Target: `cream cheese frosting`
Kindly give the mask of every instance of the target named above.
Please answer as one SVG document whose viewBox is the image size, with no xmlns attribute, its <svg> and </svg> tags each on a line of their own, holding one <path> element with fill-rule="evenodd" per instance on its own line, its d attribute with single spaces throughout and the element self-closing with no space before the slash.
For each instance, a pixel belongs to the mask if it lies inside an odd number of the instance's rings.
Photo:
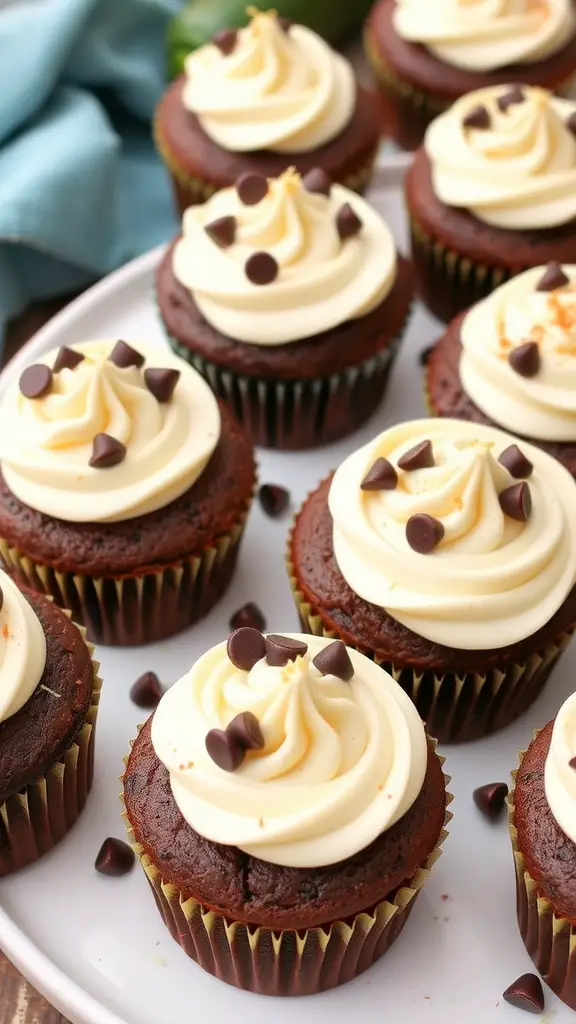
<svg viewBox="0 0 576 1024">
<path fill-rule="evenodd" d="M 536 288 L 546 271 L 546 267 L 531 269 L 507 282 L 466 314 L 461 327 L 462 354 L 459 369 L 462 386 L 477 407 L 501 426 L 523 436 L 548 441 L 576 441 L 576 265 L 564 265 L 562 270 L 568 280 L 565 284 L 550 291 L 540 291 Z M 515 372 L 509 360 L 511 352 L 530 340 L 539 345 L 540 369 L 536 375 L 528 378 Z"/>
<path fill-rule="evenodd" d="M 522 101 L 499 105 L 510 88 L 502 86 L 478 90 L 461 98 L 445 113 L 440 115 L 427 129 L 424 146 L 431 163 L 434 192 L 445 205 L 466 208 L 482 221 L 500 228 L 517 230 L 550 228 L 567 223 L 576 217 L 576 136 L 567 123 L 576 110 L 576 103 L 554 97 L 544 89 L 522 86 Z M 489 127 L 466 126 L 466 120 L 481 108 L 489 118 Z"/>
<path fill-rule="evenodd" d="M 409 41 L 425 45 L 434 55 L 447 64 L 473 72 L 486 72 L 516 64 L 533 64 L 547 59 L 565 47 L 576 35 L 576 16 L 571 0 L 457 0 L 396 0 L 393 19 L 395 29 L 399 36 Z"/>
<path fill-rule="evenodd" d="M 358 652 L 348 651 L 355 672 L 349 682 L 319 672 L 312 660 L 332 642 L 323 638 L 289 634 L 307 644 L 307 653 L 279 668 L 261 658 L 249 672 L 236 668 L 227 655 L 226 642 L 211 649 L 163 697 L 152 720 L 152 741 L 156 754 L 169 771 L 173 796 L 185 820 L 199 833 L 211 841 L 234 846 L 267 862 L 292 867 L 319 867 L 344 860 L 365 848 L 406 813 L 420 794 L 426 771 L 427 747 L 423 725 L 411 700 L 386 672 Z M 249 710 L 258 719 L 265 746 L 249 752 L 242 766 L 233 772 L 222 771 L 211 759 L 206 750 L 206 735 L 214 728 L 225 729 L 236 716 Z"/>
<path fill-rule="evenodd" d="M 527 483 L 532 497 L 532 513 L 524 523 L 505 513 L 500 503 L 501 493 L 518 482 L 498 460 L 514 439 L 495 428 L 449 419 L 432 419 L 402 423 L 388 430 L 346 459 L 334 476 L 329 495 L 335 557 L 343 577 L 354 592 L 367 601 L 382 608 L 411 631 L 431 641 L 458 649 L 494 649 L 511 645 L 539 631 L 555 614 L 576 582 L 576 483 L 562 465 L 539 449 L 522 441 L 521 451 L 534 467 Z M 406 472 L 397 467 L 397 487 L 391 490 L 362 491 L 361 483 L 378 458 L 385 458 L 394 468 L 405 453 L 424 440 L 432 442 L 433 466 Z M 406 534 L 407 522 L 415 515 L 433 516 L 443 527 L 443 538 L 431 554 L 420 554 L 409 545 Z"/>
<path fill-rule="evenodd" d="M 201 126 L 208 136 L 224 149 L 239 152 L 252 152 L 264 149 L 275 152 L 294 153 L 317 149 L 339 135 L 351 121 L 356 101 L 356 82 L 351 63 L 334 51 L 317 35 L 303 26 L 293 25 L 286 31 L 273 12 L 262 13 L 255 10 L 248 26 L 238 32 L 232 52 L 225 53 L 213 43 L 200 47 L 188 56 L 185 63 L 185 83 L 182 94 L 183 105 L 198 117 Z"/>
<path fill-rule="evenodd" d="M 381 303 L 389 293 L 396 279 L 397 259 L 393 236 L 379 213 L 360 197 L 339 185 L 331 185 L 329 195 L 308 191 L 296 171 L 288 170 L 278 179 L 268 179 L 268 191 L 262 200 L 249 206 L 243 203 L 236 188 L 224 189 L 202 205 L 190 207 L 184 215 L 182 236 L 174 249 L 173 270 L 177 279 L 189 290 L 205 319 L 218 331 L 234 339 L 261 345 L 280 345 L 319 334 L 349 320 L 361 317 Z M 247 260 L 257 252 L 270 253 L 278 267 L 277 278 L 265 286 L 252 283 L 245 271 Z M 223 218 L 235 218 L 235 240 L 224 248 L 214 242 L 205 228 Z M 348 204 L 361 220 L 361 229 L 352 237 L 341 238 L 337 226 L 338 213 Z"/>
<path fill-rule="evenodd" d="M 570 763 L 576 756 L 576 694 L 572 694 L 563 704 L 555 719 L 549 752 L 546 760 L 544 781 L 546 797 L 551 811 L 559 826 L 572 841 L 576 843 L 576 769 Z"/>
<path fill-rule="evenodd" d="M 0 458 L 3 477 L 10 490 L 25 504 L 50 516 L 73 522 L 111 522 L 133 518 L 166 506 L 191 487 L 203 471 L 217 445 L 220 434 L 220 416 L 217 401 L 201 376 L 183 361 L 162 348 L 137 343 L 136 350 L 145 360 L 144 366 L 118 366 L 109 359 L 114 341 L 91 341 L 73 347 L 85 357 L 77 366 L 54 372 L 49 390 L 41 398 L 25 398 L 17 381 L 11 385 L 0 407 Z M 106 433 L 126 448 L 126 457 L 117 465 L 103 469 L 89 466 L 95 436 Z M 180 375 L 170 401 L 160 402 L 145 383 L 144 371 L 157 368 L 177 370 Z M 58 354 L 55 349 L 38 361 L 52 368 Z"/>
<path fill-rule="evenodd" d="M 46 662 L 46 641 L 42 626 L 30 604 L 12 581 L 4 572 L 0 572 L 0 585 L 3 601 L 0 611 L 0 724 L 18 712 L 29 700 L 42 679 Z"/>
</svg>

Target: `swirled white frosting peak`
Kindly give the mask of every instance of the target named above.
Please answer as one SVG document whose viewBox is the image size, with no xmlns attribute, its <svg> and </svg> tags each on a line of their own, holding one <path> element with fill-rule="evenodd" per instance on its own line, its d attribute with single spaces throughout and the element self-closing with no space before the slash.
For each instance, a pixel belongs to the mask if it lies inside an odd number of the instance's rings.
<svg viewBox="0 0 576 1024">
<path fill-rule="evenodd" d="M 308 653 L 280 668 L 271 666 L 263 658 L 249 671 L 237 670 L 227 656 L 226 642 L 211 649 L 163 697 L 152 720 L 152 741 L 156 754 L 169 771 L 173 796 L 185 820 L 200 834 L 214 842 L 233 845 L 267 862 L 294 867 L 317 867 L 338 862 L 362 850 L 408 811 L 420 793 L 426 772 L 427 745 L 423 726 L 413 704 L 392 677 L 362 655 L 349 649 L 355 675 L 346 683 L 332 675 L 322 676 L 311 660 L 332 641 L 309 636 L 297 637 L 308 645 Z M 214 728 L 225 729 L 232 719 L 248 710 L 258 718 L 265 747 L 249 752 L 242 766 L 233 772 L 225 772 L 212 761 L 205 748 L 206 734 Z"/>
<path fill-rule="evenodd" d="M 45 635 L 41 624 L 30 604 L 12 581 L 4 572 L 0 572 L 0 585 L 3 601 L 0 611 L 0 723 L 6 721 L 23 707 L 31 697 L 41 680 L 44 672 L 46 660 L 46 646 Z"/>
<path fill-rule="evenodd" d="M 329 496 L 335 556 L 343 576 L 355 594 L 382 608 L 409 629 L 431 641 L 459 649 L 493 649 L 507 646 L 534 634 L 552 618 L 576 582 L 576 482 L 556 460 L 528 443 L 520 442 L 521 450 L 534 467 L 528 481 L 533 505 L 530 517 L 524 523 L 505 514 L 498 499 L 502 491 L 518 483 L 498 460 L 515 439 L 496 429 L 460 421 L 438 419 L 407 422 L 391 428 L 348 458 L 334 475 Z M 408 471 L 397 469 L 398 481 L 395 490 L 362 491 L 361 482 L 377 459 L 383 457 L 396 467 L 401 456 L 426 439 L 432 443 L 434 466 Z M 418 513 L 435 517 L 444 527 L 444 538 L 430 554 L 420 554 L 411 548 L 406 537 L 407 520 Z"/>
<path fill-rule="evenodd" d="M 554 723 L 550 746 L 545 766 L 545 793 L 551 811 L 559 826 L 572 841 L 576 843 L 576 768 L 569 763 L 576 757 L 576 694 L 572 694 L 563 704 L 557 715 Z"/>
<path fill-rule="evenodd" d="M 237 340 L 262 345 L 280 345 L 315 335 L 367 313 L 386 298 L 396 279 L 397 259 L 393 236 L 379 213 L 364 200 L 341 186 L 332 185 L 329 196 L 308 191 L 295 171 L 290 169 L 277 179 L 269 179 L 266 197 L 254 205 L 244 205 L 234 187 L 219 192 L 203 205 L 189 208 L 184 215 L 183 234 L 174 251 L 173 268 L 175 276 L 192 294 L 201 313 L 216 330 Z M 245 271 L 246 261 L 259 250 L 271 254 L 278 266 L 278 276 L 269 285 L 252 284 Z M 204 228 L 223 217 L 234 217 L 236 225 L 235 243 L 223 248 L 211 239 Z M 356 235 L 341 240 L 336 223 L 338 213 L 348 203 L 361 220 L 361 228 Z"/>
<path fill-rule="evenodd" d="M 576 103 L 554 97 L 544 89 L 522 86 L 523 100 L 501 108 L 498 103 L 511 89 L 506 85 L 474 91 L 459 99 L 447 112 L 440 115 L 427 129 L 424 146 L 432 166 L 433 187 L 438 198 L 447 205 L 466 208 L 482 221 L 500 228 L 518 230 L 548 228 L 567 223 L 576 217 L 576 137 L 568 127 L 568 120 L 576 111 Z M 484 108 L 491 120 L 488 128 L 466 126 L 465 121 L 479 106 Z"/>
<path fill-rule="evenodd" d="M 73 347 L 85 357 L 77 366 L 54 372 L 49 390 L 42 398 L 26 398 L 15 381 L 0 406 L 0 458 L 4 479 L 10 490 L 25 504 L 52 517 L 74 522 L 110 522 L 133 518 L 166 506 L 187 490 L 202 473 L 220 438 L 220 417 L 218 404 L 207 384 L 194 369 L 163 348 L 135 344 L 135 349 L 145 360 L 145 366 L 118 366 L 109 359 L 115 341 L 91 341 Z M 94 437 L 101 433 L 108 434 L 127 448 L 124 460 L 109 468 L 90 467 Z M 170 401 L 159 401 L 146 385 L 143 372 L 147 369 L 176 369 L 181 373 Z M 38 361 L 52 367 L 58 353 L 52 350 Z"/>
<path fill-rule="evenodd" d="M 504 428 L 522 436 L 551 441 L 576 441 L 576 265 L 565 265 L 562 269 L 569 282 L 551 291 L 540 291 L 536 288 L 546 271 L 545 267 L 531 269 L 506 283 L 477 305 L 466 315 L 461 328 L 463 351 L 460 363 L 460 376 L 463 388 L 478 408 Z M 509 357 L 513 349 L 531 340 L 537 343 L 540 351 L 540 371 L 533 377 L 520 376 L 510 365 Z"/>
<path fill-rule="evenodd" d="M 317 149 L 339 135 L 351 120 L 356 102 L 356 84 L 353 70 L 349 62 L 330 48 L 319 36 L 303 26 L 293 25 L 286 31 L 275 14 L 255 11 L 248 26 L 238 32 L 232 52 L 225 53 L 211 42 L 188 55 L 185 65 L 186 80 L 182 95 L 184 106 L 197 116 L 205 133 L 225 150 L 251 152 L 263 149 L 277 152 L 294 153 Z"/>
<path fill-rule="evenodd" d="M 518 64 L 532 64 L 547 59 L 567 45 L 576 33 L 576 17 L 571 0 L 469 0 L 396 0 L 394 12 L 394 26 L 399 35 L 408 41 L 423 44 L 444 63 L 471 71 L 485 72 Z"/>
</svg>

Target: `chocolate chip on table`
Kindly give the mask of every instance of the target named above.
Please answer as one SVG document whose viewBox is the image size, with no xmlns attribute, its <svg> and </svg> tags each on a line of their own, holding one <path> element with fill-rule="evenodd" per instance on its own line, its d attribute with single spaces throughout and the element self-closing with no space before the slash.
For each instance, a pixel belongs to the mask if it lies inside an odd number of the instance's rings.
<svg viewBox="0 0 576 1024">
<path fill-rule="evenodd" d="M 204 225 L 204 230 L 211 240 L 221 248 L 227 248 L 234 244 L 235 240 L 237 223 L 235 217 L 230 215 L 221 217 Z"/>
<path fill-rule="evenodd" d="M 274 634 L 269 634 L 265 639 L 266 658 L 268 665 L 276 667 L 282 667 L 294 660 L 299 656 L 304 656 L 308 649 L 307 644 L 301 641 L 292 638 Z"/>
<path fill-rule="evenodd" d="M 103 843 L 95 860 L 95 869 L 100 873 L 110 877 L 119 877 L 130 872 L 135 862 L 135 855 L 133 850 L 126 842 L 109 836 Z"/>
<path fill-rule="evenodd" d="M 332 181 L 326 172 L 321 168 L 313 168 L 302 178 L 302 183 L 305 189 L 312 193 L 317 193 L 329 196 L 331 192 Z"/>
<path fill-rule="evenodd" d="M 145 709 L 152 709 L 156 708 L 162 696 L 162 687 L 159 679 L 156 673 L 152 671 L 146 671 L 134 682 L 130 689 L 130 697 L 134 704 L 140 708 Z"/>
<path fill-rule="evenodd" d="M 520 977 L 503 992 L 503 999 L 511 1005 L 519 1009 L 535 1014 L 540 1014 L 544 1011 L 545 1003 L 543 988 L 540 978 L 532 973 L 526 973 Z"/>
<path fill-rule="evenodd" d="M 429 554 L 439 545 L 444 536 L 445 530 L 441 522 L 428 514 L 418 513 L 409 518 L 406 525 L 406 538 L 411 548 L 419 554 Z"/>
<path fill-rule="evenodd" d="M 42 364 L 35 364 L 26 368 L 20 376 L 19 387 L 22 394 L 25 398 L 32 399 L 37 399 L 42 397 L 47 394 L 51 387 L 52 383 L 52 372 L 49 367 Z"/>
<path fill-rule="evenodd" d="M 159 403 L 164 404 L 170 401 L 181 375 L 181 371 L 173 368 L 147 368 L 144 372 L 144 379 L 146 386 Z"/>
<path fill-rule="evenodd" d="M 502 94 L 497 101 L 497 105 L 504 114 L 511 106 L 523 103 L 526 98 L 522 89 L 518 84 L 509 89 L 506 93 Z"/>
<path fill-rule="evenodd" d="M 245 750 L 231 733 L 226 730 L 213 729 L 206 735 L 205 744 L 207 752 L 216 765 L 225 771 L 232 772 L 241 766 L 245 758 Z"/>
<path fill-rule="evenodd" d="M 292 27 L 294 23 L 292 20 L 284 16 L 277 15 L 277 21 L 279 25 L 285 33 L 288 33 Z"/>
<path fill-rule="evenodd" d="M 537 375 L 540 369 L 541 361 L 539 347 L 537 343 L 533 341 L 527 341 L 522 344 L 512 349 L 508 356 L 509 363 L 516 373 L 525 378 L 531 378 Z"/>
<path fill-rule="evenodd" d="M 254 172 L 245 172 L 236 180 L 235 187 L 238 195 L 243 204 L 248 206 L 257 204 L 268 194 L 268 182 L 265 176 Z"/>
<path fill-rule="evenodd" d="M 464 128 L 472 128 L 482 130 L 488 130 L 491 126 L 491 119 L 488 111 L 483 105 L 479 104 L 477 106 L 473 107 L 464 119 L 462 123 Z"/>
<path fill-rule="evenodd" d="M 569 116 L 566 122 L 566 126 L 569 131 L 576 137 L 576 111 Z"/>
<path fill-rule="evenodd" d="M 229 621 L 230 628 L 233 630 L 243 627 L 249 627 L 261 632 L 265 631 L 266 625 L 266 620 L 260 608 L 254 602 L 248 602 L 233 613 Z"/>
<path fill-rule="evenodd" d="M 547 264 L 545 272 L 538 282 L 536 290 L 542 292 L 553 291 L 564 287 L 570 283 L 570 279 L 563 270 L 562 267 L 558 261 L 552 261 Z"/>
<path fill-rule="evenodd" d="M 221 52 L 225 56 L 230 55 L 234 50 L 236 46 L 238 33 L 235 29 L 225 28 L 217 32 L 212 38 L 212 42 Z"/>
<path fill-rule="evenodd" d="M 332 675 L 346 682 L 350 681 L 354 674 L 354 668 L 350 656 L 346 647 L 342 641 L 337 640 L 327 646 L 316 655 L 313 659 L 314 666 L 320 671 L 322 675 Z"/>
<path fill-rule="evenodd" d="M 272 484 L 264 484 L 259 488 L 258 495 L 260 504 L 264 512 L 271 518 L 277 518 L 288 508 L 290 496 L 288 490 L 280 485 Z"/>
<path fill-rule="evenodd" d="M 362 228 L 362 221 L 349 203 L 345 203 L 339 210 L 336 216 L 336 225 L 339 236 L 343 241 L 358 234 Z"/>
<path fill-rule="evenodd" d="M 272 255 L 264 251 L 259 251 L 253 253 L 246 261 L 244 268 L 246 276 L 251 283 L 260 286 L 264 286 L 270 284 L 277 278 L 279 271 L 278 263 Z"/>
<path fill-rule="evenodd" d="M 250 671 L 256 663 L 262 659 L 266 653 L 265 640 L 261 633 L 256 629 L 247 626 L 238 628 L 229 636 L 227 644 L 227 655 L 234 666 L 243 671 Z"/>
<path fill-rule="evenodd" d="M 53 373 L 58 373 L 65 369 L 74 370 L 86 357 L 79 352 L 62 345 L 58 352 L 53 368 Z"/>
<path fill-rule="evenodd" d="M 226 730 L 243 750 L 258 750 L 263 748 L 265 744 L 261 729 L 260 724 L 257 718 L 252 712 L 246 711 L 236 716 L 228 725 Z"/>
<path fill-rule="evenodd" d="M 124 341 L 117 341 L 108 358 L 112 362 L 119 368 L 135 367 L 140 368 L 144 365 L 145 359 L 138 351 Z"/>
<path fill-rule="evenodd" d="M 510 517 L 520 522 L 526 522 L 530 517 L 532 509 L 532 500 L 529 485 L 523 482 L 511 486 L 502 491 L 499 495 L 499 500 L 500 506 L 503 512 Z"/>
<path fill-rule="evenodd" d="M 387 459 L 380 457 L 374 463 L 362 481 L 360 486 L 363 491 L 395 490 L 398 482 L 398 476 L 394 467 Z"/>
<path fill-rule="evenodd" d="M 101 469 L 114 467 L 123 461 L 126 455 L 126 448 L 120 441 L 105 433 L 98 433 L 93 440 L 92 455 L 89 461 L 89 465 L 93 468 Z"/>
<path fill-rule="evenodd" d="M 511 476 L 517 479 L 524 479 L 529 477 L 533 471 L 534 466 L 515 443 L 504 450 L 499 456 L 498 461 L 507 469 Z"/>
<path fill-rule="evenodd" d="M 485 817 L 492 821 L 496 820 L 503 810 L 508 792 L 508 786 L 504 783 L 499 782 L 487 784 L 477 788 L 473 792 L 473 800 L 476 806 Z"/>
<path fill-rule="evenodd" d="M 432 444 L 430 440 L 425 440 L 407 451 L 398 461 L 398 467 L 403 470 L 409 472 L 425 468 L 430 468 L 434 466 L 434 457 Z"/>
</svg>

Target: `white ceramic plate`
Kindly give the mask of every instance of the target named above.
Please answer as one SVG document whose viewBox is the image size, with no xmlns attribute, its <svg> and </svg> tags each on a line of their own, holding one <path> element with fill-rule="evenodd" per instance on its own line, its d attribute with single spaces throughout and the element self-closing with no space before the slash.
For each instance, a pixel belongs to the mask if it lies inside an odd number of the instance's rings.
<svg viewBox="0 0 576 1024">
<path fill-rule="evenodd" d="M 576 647 L 565 658 L 544 695 L 516 725 L 492 739 L 445 751 L 455 797 L 450 835 L 406 929 L 388 955 L 359 979 L 330 993 L 299 1000 L 273 1000 L 236 991 L 202 972 L 171 940 L 158 915 L 141 870 L 121 879 L 105 879 L 94 871 L 93 860 L 104 837 L 123 834 L 118 797 L 122 759 L 143 715 L 128 698 L 129 684 L 145 669 L 155 669 L 167 684 L 177 679 L 206 648 L 226 636 L 229 615 L 246 600 L 256 600 L 266 612 L 269 628 L 277 632 L 298 628 L 283 565 L 288 520 L 270 521 L 254 507 L 235 580 L 223 603 L 199 626 L 169 642 L 134 650 L 100 649 L 104 689 L 98 728 L 95 788 L 80 822 L 59 848 L 36 865 L 0 884 L 0 945 L 30 980 L 74 1024 L 182 1024 L 190 1020 L 236 1021 L 254 1024 L 312 1024 L 320 1019 L 345 1024 L 358 1017 L 365 1024 L 429 1022 L 433 1024 L 520 1022 L 522 1014 L 501 1001 L 501 993 L 516 977 L 532 968 L 516 928 L 512 857 L 505 819 L 490 826 L 473 807 L 471 791 L 483 783 L 508 779 L 518 751 L 530 740 L 532 728 L 548 721 L 571 690 L 576 673 Z M 82 296 L 42 330 L 1 376 L 0 391 L 34 357 L 51 347 L 96 337 L 124 338 L 137 344 L 141 338 L 165 344 L 154 310 L 151 293 L 153 273 L 161 252 L 152 252 L 121 270 Z M 438 326 L 420 309 L 416 310 L 395 370 L 386 403 L 365 428 L 345 442 L 308 454 L 259 453 L 260 481 L 283 482 L 290 488 L 294 509 L 314 485 L 346 455 L 390 423 L 424 413 L 418 352 L 434 338 Z M 404 224 L 398 171 L 381 172 L 373 196 L 404 245 Z M 573 1015 L 548 992 L 546 1021 L 567 1024 Z"/>
</svg>

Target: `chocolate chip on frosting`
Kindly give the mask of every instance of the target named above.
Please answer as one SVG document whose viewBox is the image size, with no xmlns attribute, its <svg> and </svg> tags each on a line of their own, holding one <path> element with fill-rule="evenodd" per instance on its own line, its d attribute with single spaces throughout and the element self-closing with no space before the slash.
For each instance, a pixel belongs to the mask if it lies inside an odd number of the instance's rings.
<svg viewBox="0 0 576 1024">
<path fill-rule="evenodd" d="M 126 455 L 126 448 L 120 441 L 108 434 L 104 433 L 98 433 L 93 440 L 92 455 L 89 461 L 89 465 L 93 468 L 101 469 L 114 467 L 123 461 Z"/>
<path fill-rule="evenodd" d="M 526 522 L 530 517 L 532 509 L 532 500 L 529 485 L 523 482 L 511 486 L 502 491 L 499 496 L 500 507 L 505 514 L 514 519 L 521 522 Z"/>
<path fill-rule="evenodd" d="M 520 977 L 503 992 L 503 999 L 516 1008 L 535 1014 L 540 1014 L 544 1011 L 545 1003 L 543 988 L 540 978 L 532 973 L 526 973 Z"/>
<path fill-rule="evenodd" d="M 159 403 L 163 404 L 169 402 L 173 396 L 174 391 L 181 375 L 179 370 L 172 368 L 147 368 L 144 372 L 144 380 L 147 388 L 152 393 Z"/>
<path fill-rule="evenodd" d="M 360 484 L 362 490 L 367 491 L 394 490 L 398 482 L 398 476 L 394 467 L 387 459 L 380 457 L 374 463 Z"/>
<path fill-rule="evenodd" d="M 249 206 L 258 204 L 268 194 L 268 183 L 266 177 L 260 174 L 252 172 L 245 172 L 236 180 L 235 187 L 238 195 L 243 204 Z"/>
<path fill-rule="evenodd" d="M 112 362 L 120 368 L 136 367 L 140 368 L 144 365 L 145 359 L 138 351 L 124 341 L 117 341 L 108 358 Z"/>
<path fill-rule="evenodd" d="M 515 479 L 523 479 L 529 477 L 533 471 L 534 466 L 515 443 L 504 450 L 500 455 L 498 460 L 508 471 Z"/>
<path fill-rule="evenodd" d="M 290 19 L 284 16 L 277 15 L 277 21 L 282 30 L 286 33 L 288 33 L 294 24 L 293 20 Z"/>
<path fill-rule="evenodd" d="M 227 730 L 213 729 L 208 732 L 205 739 L 206 749 L 210 757 L 218 767 L 227 772 L 232 772 L 238 769 L 245 759 L 246 752 L 235 737 Z"/>
<path fill-rule="evenodd" d="M 259 630 L 246 626 L 237 629 L 229 636 L 227 644 L 227 655 L 234 666 L 243 671 L 250 671 L 266 654 L 265 640 Z"/>
<path fill-rule="evenodd" d="M 566 126 L 569 131 L 576 137 L 576 111 L 569 116 L 566 122 Z"/>
<path fill-rule="evenodd" d="M 4 596 L 1 586 L 0 589 L 0 612 L 2 608 L 4 603 Z"/>
<path fill-rule="evenodd" d="M 253 284 L 261 286 L 267 285 L 273 282 L 278 275 L 279 269 L 278 264 L 272 255 L 264 251 L 260 251 L 252 254 L 247 260 L 244 267 L 246 276 Z"/>
<path fill-rule="evenodd" d="M 429 554 L 439 545 L 444 536 L 445 530 L 441 522 L 428 514 L 418 513 L 409 518 L 406 525 L 406 538 L 411 548 L 419 554 Z"/>
<path fill-rule="evenodd" d="M 204 225 L 204 230 L 214 243 L 221 248 L 227 248 L 234 244 L 236 233 L 237 222 L 235 217 L 230 215 L 221 217 L 209 223 Z"/>
<path fill-rule="evenodd" d="M 358 234 L 362 227 L 362 221 L 349 203 L 345 203 L 339 210 L 336 217 L 336 225 L 339 236 L 343 241 Z"/>
<path fill-rule="evenodd" d="M 32 399 L 37 399 L 42 397 L 47 394 L 52 385 L 52 372 L 49 367 L 42 364 L 35 364 L 26 368 L 20 377 L 19 384 L 20 391 L 25 398 Z"/>
<path fill-rule="evenodd" d="M 551 291 L 562 288 L 570 283 L 569 277 L 566 275 L 558 261 L 552 261 L 547 264 L 546 269 L 542 277 L 539 281 L 536 287 L 536 291 L 544 292 Z"/>
<path fill-rule="evenodd" d="M 275 667 L 284 667 L 288 662 L 293 661 L 299 656 L 304 656 L 308 650 L 307 646 L 304 642 L 291 638 L 279 635 L 270 634 L 265 638 L 266 656 L 268 664 Z"/>
<path fill-rule="evenodd" d="M 236 716 L 228 725 L 227 731 L 242 749 L 246 750 L 258 750 L 263 748 L 265 743 L 258 718 L 251 712 L 247 711 Z"/>
<path fill-rule="evenodd" d="M 479 104 L 469 111 L 462 123 L 464 128 L 472 128 L 482 130 L 488 130 L 491 126 L 491 119 L 488 111 L 483 105 Z"/>
<path fill-rule="evenodd" d="M 527 341 L 522 344 L 512 349 L 508 356 L 508 361 L 512 368 L 521 376 L 527 378 L 531 378 L 537 375 L 540 369 L 541 361 L 539 347 L 537 343 L 533 341 Z"/>
<path fill-rule="evenodd" d="M 65 369 L 74 370 L 86 357 L 79 352 L 62 345 L 58 352 L 53 368 L 53 373 L 58 373 Z"/>
<path fill-rule="evenodd" d="M 572 758 L 571 758 L 569 762 L 568 763 L 570 768 L 571 768 L 576 771 L 576 756 Z"/>
<path fill-rule="evenodd" d="M 525 98 L 524 92 L 518 84 L 509 89 L 506 93 L 502 94 L 497 101 L 497 105 L 504 114 L 510 107 L 524 102 Z"/>
<path fill-rule="evenodd" d="M 398 462 L 399 468 L 407 472 L 411 472 L 417 470 L 425 468 L 430 468 L 434 466 L 434 457 L 432 444 L 430 440 L 424 440 L 402 455 Z"/>
<path fill-rule="evenodd" d="M 332 643 L 319 652 L 313 659 L 313 664 L 323 676 L 328 675 L 333 675 L 343 681 L 350 681 L 354 674 L 354 668 L 347 649 L 343 642 L 337 640 Z"/>
<path fill-rule="evenodd" d="M 225 28 L 216 33 L 212 38 L 212 42 L 221 52 L 225 56 L 230 55 L 234 50 L 236 46 L 238 33 L 235 29 Z"/>
<path fill-rule="evenodd" d="M 330 196 L 332 183 L 330 178 L 322 168 L 313 168 L 303 177 L 302 182 L 305 189 L 312 193 L 317 193 Z"/>
</svg>

